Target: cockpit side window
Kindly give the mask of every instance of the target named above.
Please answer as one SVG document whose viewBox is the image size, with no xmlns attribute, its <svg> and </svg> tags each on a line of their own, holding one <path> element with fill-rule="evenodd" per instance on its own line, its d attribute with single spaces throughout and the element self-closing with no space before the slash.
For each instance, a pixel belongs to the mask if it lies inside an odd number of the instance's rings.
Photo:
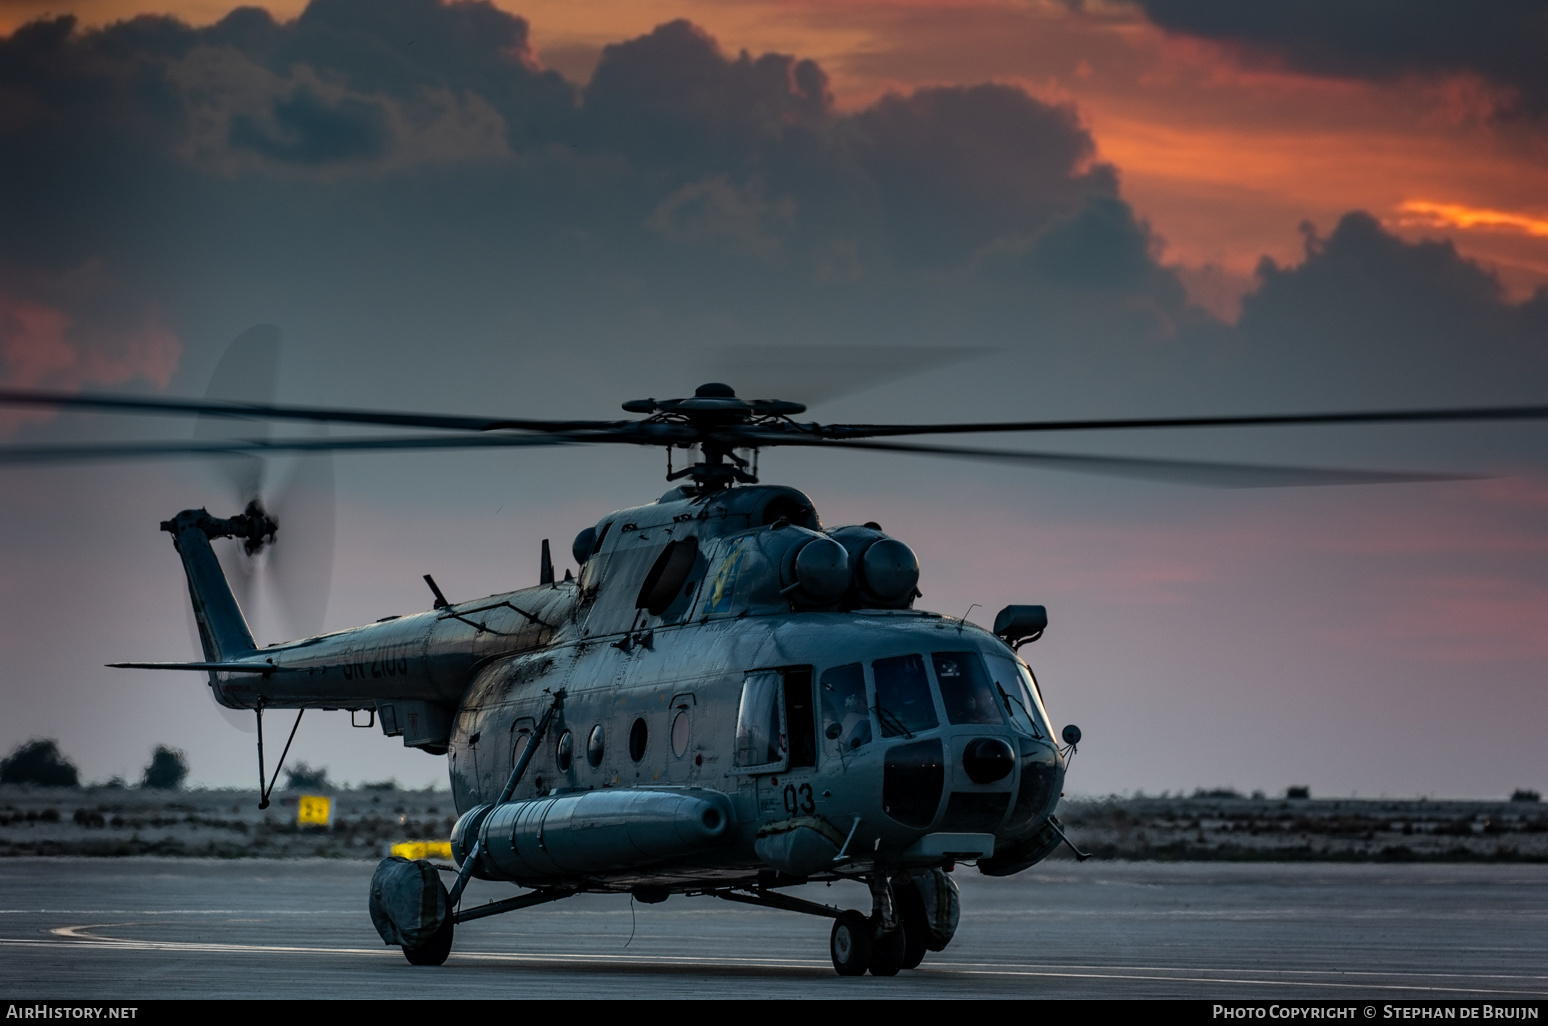
<svg viewBox="0 0 1548 1026">
<path fill-rule="evenodd" d="M 1049 736 L 1045 712 L 1026 683 L 1030 676 L 1019 661 L 1006 655 L 990 654 L 986 657 L 996 696 L 1010 722 L 1017 730 L 1032 737 L 1041 739 Z"/>
<path fill-rule="evenodd" d="M 948 720 L 953 724 L 1003 724 L 1005 720 L 1001 713 L 999 699 L 978 652 L 933 652 L 932 659 Z"/>
<path fill-rule="evenodd" d="M 858 662 L 825 670 L 820 677 L 819 687 L 822 715 L 822 734 L 825 752 L 846 752 L 861 748 L 872 740 L 872 728 L 867 705 L 862 664 Z"/>
<path fill-rule="evenodd" d="M 1050 738 L 1054 736 L 1040 690 L 1036 680 L 1029 667 L 1018 659 L 1016 665 L 1021 682 L 1021 689 L 1028 708 L 1038 729 Z"/>
<path fill-rule="evenodd" d="M 873 661 L 872 665 L 875 682 L 876 703 L 875 708 L 883 737 L 911 737 L 918 732 L 935 728 L 939 723 L 928 683 L 923 656 L 917 653 Z"/>
</svg>

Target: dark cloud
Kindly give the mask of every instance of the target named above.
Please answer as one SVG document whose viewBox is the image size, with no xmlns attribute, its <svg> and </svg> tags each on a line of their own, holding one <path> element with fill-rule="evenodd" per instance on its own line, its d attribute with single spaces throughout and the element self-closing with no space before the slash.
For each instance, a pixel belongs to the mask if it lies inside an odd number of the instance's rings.
<svg viewBox="0 0 1548 1026">
<path fill-rule="evenodd" d="M 1391 80 L 1407 76 L 1474 74 L 1513 92 L 1512 110 L 1537 119 L 1548 115 L 1548 12 L 1541 0 L 1501 0 L 1480 5 L 1455 0 L 1414 4 L 1400 0 L 1342 3 L 1332 0 L 1276 0 L 1243 4 L 1228 0 L 1137 0 L 1151 20 L 1168 31 L 1239 45 L 1250 54 L 1279 60 L 1293 68 L 1312 74 L 1361 79 Z"/>
<path fill-rule="evenodd" d="M 1117 197 L 1116 175 L 1108 165 L 1087 168 L 1095 149 L 1072 107 L 1044 105 L 1013 86 L 983 86 L 922 89 L 908 96 L 887 96 L 854 118 L 860 162 L 879 190 L 896 246 L 914 259 L 930 263 L 954 262 L 1001 238 L 1030 239 L 1057 217 L 1077 211 L 1088 193 Z"/>
<path fill-rule="evenodd" d="M 1253 352 L 1258 371 L 1288 393 L 1314 395 L 1327 404 L 1487 402 L 1508 398 L 1540 403 L 1548 373 L 1548 293 L 1541 291 L 1522 304 L 1508 301 L 1498 277 L 1458 254 L 1450 241 L 1407 242 L 1386 232 L 1370 214 L 1346 215 L 1325 239 L 1307 229 L 1306 256 L 1302 264 L 1284 268 L 1265 258 L 1258 271 L 1259 288 L 1245 299 L 1237 330 Z"/>
<path fill-rule="evenodd" d="M 591 144 L 616 149 L 646 168 L 690 167 L 700 171 L 745 172 L 758 166 L 768 150 L 793 133 L 820 133 L 830 121 L 831 98 L 825 74 L 814 63 L 772 53 L 754 58 L 744 51 L 734 60 L 723 57 L 712 39 L 689 22 L 680 20 L 660 26 L 647 36 L 606 47 L 585 94 L 585 120 Z"/>
<path fill-rule="evenodd" d="M 272 104 L 269 125 L 246 113 L 233 117 L 228 141 L 233 148 L 250 150 L 275 160 L 314 164 L 381 157 L 387 150 L 391 138 L 386 115 L 381 105 L 354 99 L 344 99 L 332 104 L 310 89 L 300 88 L 291 96 L 275 99 Z"/>
<path fill-rule="evenodd" d="M 1138 288 L 1157 271 L 1150 249 L 1150 234 L 1147 228 L 1136 220 L 1133 209 L 1115 196 L 1099 194 L 1087 197 L 1084 205 L 1075 215 L 1050 226 L 1036 241 L 1029 254 L 1030 263 L 1051 279 L 1088 287 L 1128 290 Z"/>
</svg>

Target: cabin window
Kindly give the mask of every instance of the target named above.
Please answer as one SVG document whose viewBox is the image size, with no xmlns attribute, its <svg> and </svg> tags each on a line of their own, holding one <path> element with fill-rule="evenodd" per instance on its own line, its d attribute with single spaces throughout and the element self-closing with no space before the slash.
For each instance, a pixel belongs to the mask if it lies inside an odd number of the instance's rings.
<svg viewBox="0 0 1548 1026">
<path fill-rule="evenodd" d="M 602 725 L 597 724 L 590 733 L 587 744 L 587 761 L 592 768 L 596 768 L 601 764 L 604 754 L 604 733 Z"/>
<path fill-rule="evenodd" d="M 935 728 L 939 723 L 928 683 L 923 655 L 911 654 L 873 661 L 876 697 L 875 708 L 883 737 L 911 736 L 918 732 Z"/>
<path fill-rule="evenodd" d="M 676 757 L 681 758 L 686 754 L 690 738 L 690 719 L 688 711 L 679 711 L 674 719 L 671 730 L 671 741 L 673 752 Z"/>
<path fill-rule="evenodd" d="M 761 771 L 783 770 L 787 748 L 787 741 L 782 722 L 782 674 L 777 671 L 759 671 L 748 674 L 745 680 L 738 713 L 735 743 L 735 764 L 740 768 Z"/>
<path fill-rule="evenodd" d="M 872 728 L 866 699 L 863 666 L 858 662 L 828 669 L 821 675 L 819 689 L 823 723 L 822 734 L 827 743 L 825 750 L 851 751 L 872 741 Z"/>
<path fill-rule="evenodd" d="M 570 769 L 573 759 L 573 753 L 574 743 L 572 733 L 568 730 L 564 730 L 556 742 L 555 755 L 556 764 L 560 772 L 566 772 Z"/>
<path fill-rule="evenodd" d="M 696 704 L 696 697 L 691 693 L 678 693 L 672 697 L 671 707 L 674 712 L 670 732 L 670 742 L 673 753 L 678 759 L 687 755 L 691 738 L 691 710 Z"/>
<path fill-rule="evenodd" d="M 931 655 L 948 722 L 959 725 L 975 724 L 1000 725 L 1006 721 L 1000 710 L 1000 701 L 979 652 L 938 652 Z"/>
<path fill-rule="evenodd" d="M 632 725 L 629 737 L 629 753 L 632 761 L 637 763 L 642 760 L 645 755 L 648 737 L 648 727 L 646 721 L 642 718 L 637 718 Z"/>
</svg>

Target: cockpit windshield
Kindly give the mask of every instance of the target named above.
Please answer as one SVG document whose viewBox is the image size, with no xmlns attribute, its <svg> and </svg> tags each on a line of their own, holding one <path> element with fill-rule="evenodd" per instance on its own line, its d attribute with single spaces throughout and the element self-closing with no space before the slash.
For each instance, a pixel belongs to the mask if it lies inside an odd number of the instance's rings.
<svg viewBox="0 0 1548 1026">
<path fill-rule="evenodd" d="M 911 737 L 918 732 L 935 728 L 939 723 L 929 686 L 923 656 L 918 654 L 900 656 L 875 660 L 872 665 L 875 682 L 876 710 L 883 737 Z"/>
<path fill-rule="evenodd" d="M 1000 710 L 1000 701 L 979 653 L 970 651 L 932 653 L 932 659 L 948 720 L 953 724 L 1003 724 L 1005 719 Z"/>
</svg>

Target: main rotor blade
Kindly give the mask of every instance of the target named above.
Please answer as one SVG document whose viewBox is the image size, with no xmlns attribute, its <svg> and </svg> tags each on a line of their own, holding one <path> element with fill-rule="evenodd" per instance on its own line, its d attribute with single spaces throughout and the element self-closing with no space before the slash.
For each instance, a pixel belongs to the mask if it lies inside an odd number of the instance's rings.
<svg viewBox="0 0 1548 1026">
<path fill-rule="evenodd" d="M 245 454 L 396 451 L 422 449 L 467 449 L 554 446 L 611 440 L 606 437 L 595 438 L 546 435 L 498 435 L 466 435 L 353 438 L 233 439 L 227 440 L 0 447 L 0 464 L 53 464 L 102 460 Z"/>
<path fill-rule="evenodd" d="M 854 449 L 955 457 L 1035 465 L 1057 470 L 1216 487 L 1243 488 L 1426 482 L 1473 479 L 1476 475 L 1401 472 L 1247 464 L 1222 462 L 1123 457 L 861 441 L 846 441 L 830 443 L 810 442 L 809 447 L 834 450 Z"/>
<path fill-rule="evenodd" d="M 102 410 L 138 414 L 193 416 L 204 415 L 251 419 L 349 423 L 369 425 L 479 431 L 506 429 L 542 432 L 565 432 L 606 429 L 633 423 L 628 421 L 587 421 L 519 420 L 504 418 L 359 410 L 325 407 L 292 406 L 267 403 L 142 397 L 117 395 L 82 395 L 47 391 L 0 389 L 0 405 L 44 406 Z"/>
<path fill-rule="evenodd" d="M 1475 422 L 1548 419 L 1548 405 L 1332 412 L 1326 413 L 1099 419 L 898 425 L 864 424 L 813 425 L 817 434 L 826 438 L 837 439 L 928 434 L 1074 431 L 1157 428 L 1265 426 L 1284 425 L 1450 422 Z"/>
</svg>

